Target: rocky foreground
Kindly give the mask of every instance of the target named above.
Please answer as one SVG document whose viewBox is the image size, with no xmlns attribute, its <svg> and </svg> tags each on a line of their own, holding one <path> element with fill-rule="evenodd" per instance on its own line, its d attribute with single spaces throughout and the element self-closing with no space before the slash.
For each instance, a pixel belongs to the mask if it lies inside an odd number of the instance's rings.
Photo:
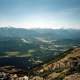
<svg viewBox="0 0 80 80">
<path fill-rule="evenodd" d="M 40 66 L 38 66 L 29 71 L 21 70 L 22 69 L 17 69 L 13 66 L 8 66 L 0 67 L 0 80 L 80 80 L 80 48 L 74 48 L 76 49 L 71 49 L 65 52 L 63 52 L 65 53 L 57 58 L 56 59 L 56 60 L 49 61 L 49 62 Z"/>
</svg>

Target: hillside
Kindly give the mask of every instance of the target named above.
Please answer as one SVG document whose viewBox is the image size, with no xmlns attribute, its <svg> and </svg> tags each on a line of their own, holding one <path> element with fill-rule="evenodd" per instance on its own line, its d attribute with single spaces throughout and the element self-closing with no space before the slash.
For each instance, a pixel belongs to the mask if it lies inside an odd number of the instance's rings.
<svg viewBox="0 0 80 80">
<path fill-rule="evenodd" d="M 39 68 L 33 69 L 36 70 L 36 73 L 34 70 L 35 75 L 37 72 L 38 75 L 36 76 L 40 75 L 38 76 L 46 78 L 46 80 L 80 80 L 80 48 L 74 48 L 76 49 L 72 49 L 65 52 L 64 54 L 66 54 L 66 55 L 59 59 L 58 58 L 56 62 L 52 61 L 46 64 L 42 65 L 42 67 L 38 69 Z"/>
<path fill-rule="evenodd" d="M 15 76 L 15 74 L 17 79 L 22 78 L 26 75 L 29 79 L 30 80 L 80 80 L 80 48 L 72 48 L 74 49 L 70 49 L 64 52 L 64 53 L 61 57 L 59 54 L 58 58 L 57 56 L 55 60 L 52 60 L 48 62 L 41 65 L 39 65 L 35 67 L 28 71 L 29 70 L 25 70 L 23 69 L 17 68 L 14 66 L 6 66 L 0 67 L 0 71 L 4 73 L 0 73 L 1 74 L 5 73 L 3 74 L 7 75 L 7 73 L 10 75 L 8 76 L 14 80 Z"/>
<path fill-rule="evenodd" d="M 29 77 L 34 76 L 30 79 L 33 80 L 36 78 L 37 78 L 36 80 L 40 79 L 43 80 L 43 78 L 49 80 L 66 80 L 68 78 L 70 80 L 71 77 L 74 76 L 75 76 L 74 79 L 77 80 L 76 77 L 80 75 L 80 56 L 80 38 L 79 33 L 80 35 L 80 30 L 70 29 L 30 29 L 14 28 L 10 28 L 4 27 L 6 28 L 0 28 L 0 62 L 1 72 L 3 67 L 4 72 L 6 70 L 4 66 L 9 66 L 10 68 L 10 70 L 13 70 L 10 66 L 14 66 L 15 67 L 14 71 L 15 70 L 17 69 L 15 68 L 20 68 L 22 72 L 23 68 L 25 70 L 27 70 L 28 74 Z"/>
</svg>

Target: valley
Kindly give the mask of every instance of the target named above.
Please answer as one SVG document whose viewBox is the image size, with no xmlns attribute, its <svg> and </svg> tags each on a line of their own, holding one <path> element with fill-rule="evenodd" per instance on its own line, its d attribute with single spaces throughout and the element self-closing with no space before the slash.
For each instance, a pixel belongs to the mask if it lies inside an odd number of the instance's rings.
<svg viewBox="0 0 80 80">
<path fill-rule="evenodd" d="M 27 75 L 30 80 L 62 80 L 66 80 L 66 78 L 70 76 L 73 75 L 77 72 L 78 72 L 77 74 L 75 75 L 80 75 L 76 68 L 75 72 L 73 71 L 69 71 L 73 68 L 68 63 L 69 61 L 67 61 L 71 58 L 73 60 L 69 60 L 72 61 L 74 61 L 74 56 L 78 61 L 80 50 L 80 37 L 77 35 L 80 34 L 80 30 L 68 29 L 30 29 L 30 30 L 19 28 L 10 28 L 4 27 L 6 28 L 0 28 L 0 70 L 1 70 L 0 72 L 8 73 L 11 75 L 9 76 L 16 74 L 20 76 L 23 75 L 23 76 Z M 67 72 L 68 73 L 70 74 L 67 76 Z M 68 71 L 72 72 L 71 73 L 69 73 L 70 72 Z M 72 62 L 71 64 L 73 64 Z M 13 73 L 10 73 L 11 72 Z M 35 79 L 36 78 L 38 79 Z"/>
</svg>

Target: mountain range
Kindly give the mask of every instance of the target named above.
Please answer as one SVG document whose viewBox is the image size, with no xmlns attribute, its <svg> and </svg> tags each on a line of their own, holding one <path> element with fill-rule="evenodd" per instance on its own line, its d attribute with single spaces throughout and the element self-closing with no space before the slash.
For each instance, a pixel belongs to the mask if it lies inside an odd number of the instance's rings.
<svg viewBox="0 0 80 80">
<path fill-rule="evenodd" d="M 31 57 L 31 62 L 35 63 L 34 64 L 39 62 L 40 63 L 44 62 L 45 61 L 53 59 L 54 57 L 60 55 L 58 54 L 62 54 L 65 51 L 71 48 L 76 47 L 80 47 L 80 38 L 79 33 L 80 35 L 80 30 L 74 29 L 30 29 L 16 28 L 10 27 L 12 28 L 5 27 L 4 28 L 0 28 L 0 56 L 3 57 L 15 57 L 13 56 L 18 57 Z"/>
<path fill-rule="evenodd" d="M 80 30 L 72 29 L 30 29 L 16 28 L 10 28 L 6 27 L 4 28 L 0 28 L 0 36 L 4 38 L 6 37 L 15 38 L 13 37 L 18 38 L 31 38 L 42 37 L 46 39 L 80 39 L 80 37 L 78 35 L 80 34 Z"/>
</svg>

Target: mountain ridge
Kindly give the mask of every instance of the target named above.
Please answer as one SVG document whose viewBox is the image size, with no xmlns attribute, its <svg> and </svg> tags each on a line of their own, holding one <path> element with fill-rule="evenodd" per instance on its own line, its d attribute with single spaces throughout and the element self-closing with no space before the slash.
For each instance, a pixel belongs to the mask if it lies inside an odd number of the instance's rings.
<svg viewBox="0 0 80 80">
<path fill-rule="evenodd" d="M 35 37 L 35 36 L 44 37 L 44 36 L 48 38 L 48 37 L 52 39 L 73 39 L 74 38 L 75 39 L 76 38 L 76 39 L 79 39 L 80 37 L 76 35 L 80 34 L 80 30 L 76 30 L 76 29 L 24 29 L 24 28 L 7 28 L 7 27 L 6 28 L 0 28 L 0 36 L 2 36 L 2 37 L 15 37 L 16 38 L 16 37 L 22 38 L 23 37 L 23 38 Z M 49 35 L 51 35 L 49 36 Z M 50 36 L 52 36 L 50 37 Z M 51 37 L 52 37 L 52 38 Z"/>
<path fill-rule="evenodd" d="M 74 79 L 75 80 L 79 80 L 80 78 L 80 77 L 77 76 L 80 76 L 80 48 L 73 48 L 75 49 L 71 49 L 65 52 L 69 53 L 60 59 L 54 62 L 47 64 L 47 63 L 41 66 L 43 67 L 39 68 L 35 68 L 36 70 L 36 72 L 40 73 L 38 74 L 41 78 L 41 76 L 47 79 L 48 80 L 70 80 Z M 33 70 L 34 72 L 35 74 L 35 70 Z"/>
</svg>

